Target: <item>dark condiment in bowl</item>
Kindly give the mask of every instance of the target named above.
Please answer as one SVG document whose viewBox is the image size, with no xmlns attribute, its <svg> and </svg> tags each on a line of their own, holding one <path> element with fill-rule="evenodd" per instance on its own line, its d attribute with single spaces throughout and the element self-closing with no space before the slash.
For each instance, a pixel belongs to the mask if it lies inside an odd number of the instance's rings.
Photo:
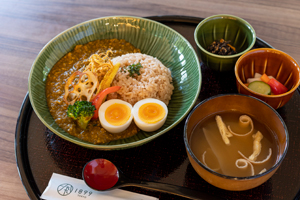
<svg viewBox="0 0 300 200">
<path fill-rule="evenodd" d="M 236 54 L 236 52 L 235 47 L 234 47 L 228 43 L 230 43 L 230 39 L 229 41 L 225 41 L 224 39 L 220 39 L 218 42 L 218 40 L 212 41 L 214 42 L 210 45 L 209 45 L 207 50 L 212 53 L 220 55 L 231 55 Z"/>
</svg>

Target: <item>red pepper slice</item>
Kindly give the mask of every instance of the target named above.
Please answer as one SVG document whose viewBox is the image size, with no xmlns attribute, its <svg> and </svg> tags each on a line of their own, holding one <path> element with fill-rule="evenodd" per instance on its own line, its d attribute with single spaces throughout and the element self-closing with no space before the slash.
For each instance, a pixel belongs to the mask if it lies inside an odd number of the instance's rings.
<svg viewBox="0 0 300 200">
<path fill-rule="evenodd" d="M 94 117 L 93 115 L 92 119 L 98 119 L 98 111 L 101 105 L 107 94 L 112 93 L 117 91 L 122 87 L 120 86 L 112 86 L 114 87 L 110 87 L 105 89 L 100 92 L 93 98 L 92 103 L 95 106 L 96 110 L 94 112 Z"/>
<path fill-rule="evenodd" d="M 275 79 L 273 78 L 271 78 L 268 82 L 268 83 L 270 86 L 273 93 L 273 94 L 278 95 L 278 94 L 282 94 L 288 91 L 288 90 L 285 86 Z"/>
</svg>

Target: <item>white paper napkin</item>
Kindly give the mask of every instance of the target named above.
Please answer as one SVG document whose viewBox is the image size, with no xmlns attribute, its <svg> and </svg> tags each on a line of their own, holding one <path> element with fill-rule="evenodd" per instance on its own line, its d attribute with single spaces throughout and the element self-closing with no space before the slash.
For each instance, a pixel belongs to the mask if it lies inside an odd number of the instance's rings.
<svg viewBox="0 0 300 200">
<path fill-rule="evenodd" d="M 118 189 L 102 192 L 94 190 L 88 187 L 83 180 L 73 178 L 59 174 L 53 173 L 47 187 L 40 198 L 47 200 L 83 200 L 81 199 L 90 200 L 97 200 L 101 199 L 106 200 L 157 200 L 158 198 L 153 197 L 145 195 Z"/>
</svg>

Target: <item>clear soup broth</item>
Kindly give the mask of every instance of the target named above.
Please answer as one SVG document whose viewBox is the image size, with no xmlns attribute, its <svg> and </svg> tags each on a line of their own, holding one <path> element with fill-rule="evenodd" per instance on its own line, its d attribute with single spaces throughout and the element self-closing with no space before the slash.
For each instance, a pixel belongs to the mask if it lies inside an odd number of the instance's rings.
<svg viewBox="0 0 300 200">
<path fill-rule="evenodd" d="M 197 159 L 209 168 L 221 174 L 237 177 L 245 177 L 259 174 L 272 167 L 276 163 L 278 152 L 278 144 L 276 135 L 266 125 L 261 123 L 251 116 L 247 115 L 252 120 L 253 126 L 250 122 L 248 125 L 241 125 L 240 120 L 240 116 L 244 116 L 246 114 L 235 111 L 229 111 L 214 114 L 207 117 L 195 126 L 191 134 L 189 142 L 192 150 Z M 221 133 L 216 118 L 217 115 L 221 117 L 223 123 L 227 129 L 234 133 L 231 136 L 227 137 L 230 144 L 227 145 Z M 256 134 L 259 131 L 262 136 L 259 140 Z M 251 155 L 255 157 L 255 159 L 250 159 Z"/>
</svg>

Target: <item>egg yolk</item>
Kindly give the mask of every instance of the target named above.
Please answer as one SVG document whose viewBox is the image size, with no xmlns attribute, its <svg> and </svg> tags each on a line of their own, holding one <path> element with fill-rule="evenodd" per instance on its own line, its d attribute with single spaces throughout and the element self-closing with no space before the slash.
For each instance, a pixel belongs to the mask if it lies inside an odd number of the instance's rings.
<svg viewBox="0 0 300 200">
<path fill-rule="evenodd" d="M 115 126 L 119 126 L 124 124 L 127 122 L 131 115 L 131 110 L 127 105 L 116 103 L 115 103 L 111 105 L 105 110 L 105 118 L 108 123 Z"/>
<path fill-rule="evenodd" d="M 139 107 L 138 115 L 140 119 L 141 120 L 146 123 L 151 124 L 156 123 L 163 119 L 166 113 L 164 109 L 160 104 L 154 103 L 146 103 Z"/>
</svg>

